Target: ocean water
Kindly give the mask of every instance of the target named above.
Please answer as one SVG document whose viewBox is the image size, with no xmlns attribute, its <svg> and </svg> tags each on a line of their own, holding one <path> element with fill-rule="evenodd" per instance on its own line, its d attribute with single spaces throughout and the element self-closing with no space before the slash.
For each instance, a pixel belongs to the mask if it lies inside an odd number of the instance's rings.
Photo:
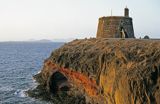
<svg viewBox="0 0 160 104">
<path fill-rule="evenodd" d="M 64 43 L 55 43 L 49 42 L 51 43 L 25 42 L 1 42 L 0 45 L 0 104 L 50 104 L 50 102 L 43 101 L 39 99 L 35 99 L 27 96 L 24 92 L 31 88 L 32 88 L 36 87 L 37 83 L 33 80 L 32 76 L 39 72 L 43 65 L 44 60 L 48 57 L 50 56 L 51 52 L 55 49 L 60 47 Z"/>
</svg>

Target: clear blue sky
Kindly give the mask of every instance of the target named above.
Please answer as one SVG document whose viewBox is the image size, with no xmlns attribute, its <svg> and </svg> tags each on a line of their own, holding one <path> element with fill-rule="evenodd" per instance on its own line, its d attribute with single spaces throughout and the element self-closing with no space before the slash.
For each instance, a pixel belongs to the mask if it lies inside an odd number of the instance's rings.
<svg viewBox="0 0 160 104">
<path fill-rule="evenodd" d="M 145 36 L 143 35 L 148 35 L 151 37 L 156 38 L 160 38 L 160 0 L 0 0 L 0 41 L 20 40 L 37 39 L 46 39 L 69 38 L 76 38 L 95 37 L 96 35 L 98 22 L 98 18 L 102 16 L 107 16 L 111 14 L 111 8 L 114 15 L 123 15 L 123 9 L 127 6 L 130 10 L 130 15 L 133 19 L 135 34 L 137 38 Z"/>
</svg>

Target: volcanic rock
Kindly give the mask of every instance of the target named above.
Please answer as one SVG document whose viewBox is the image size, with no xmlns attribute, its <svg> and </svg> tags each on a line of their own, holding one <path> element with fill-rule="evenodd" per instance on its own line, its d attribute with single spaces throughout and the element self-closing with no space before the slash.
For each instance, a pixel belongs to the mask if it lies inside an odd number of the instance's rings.
<svg viewBox="0 0 160 104">
<path fill-rule="evenodd" d="M 43 68 L 40 73 L 35 76 L 35 78 L 39 83 L 43 89 L 50 94 L 53 95 L 60 92 L 64 92 L 69 96 L 80 96 L 78 102 L 74 101 L 76 97 L 69 103 L 78 103 L 85 104 L 83 103 L 100 104 L 160 104 L 160 40 L 149 40 L 127 39 L 97 39 L 93 38 L 90 39 L 75 40 L 64 45 L 58 49 L 55 50 L 48 59 L 45 60 Z"/>
</svg>

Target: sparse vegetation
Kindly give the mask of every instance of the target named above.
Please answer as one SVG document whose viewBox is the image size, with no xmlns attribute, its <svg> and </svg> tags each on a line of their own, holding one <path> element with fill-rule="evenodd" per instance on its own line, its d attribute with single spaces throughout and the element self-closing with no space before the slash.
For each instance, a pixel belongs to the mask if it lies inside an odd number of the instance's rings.
<svg viewBox="0 0 160 104">
<path fill-rule="evenodd" d="M 41 72 L 41 76 L 43 80 L 40 81 L 45 83 L 44 88 L 48 91 L 47 82 L 51 79 L 49 79 L 53 72 L 56 70 L 64 74 L 73 85 L 77 89 L 75 90 L 71 89 L 73 95 L 78 93 L 85 95 L 84 99 L 88 102 L 93 103 L 91 104 L 97 103 L 123 104 L 146 103 L 155 103 L 159 104 L 160 102 L 159 98 L 160 98 L 160 48 L 160 40 L 151 40 L 145 41 L 147 40 L 125 39 L 100 39 L 90 38 L 92 39 L 75 40 L 66 44 L 60 48 L 54 51 L 44 64 L 44 67 Z M 96 81 L 95 85 L 92 85 L 91 81 Z M 93 92 L 97 92 L 95 97 Z M 96 90 L 91 90 L 94 88 Z M 87 79 L 87 83 L 85 83 Z"/>
</svg>

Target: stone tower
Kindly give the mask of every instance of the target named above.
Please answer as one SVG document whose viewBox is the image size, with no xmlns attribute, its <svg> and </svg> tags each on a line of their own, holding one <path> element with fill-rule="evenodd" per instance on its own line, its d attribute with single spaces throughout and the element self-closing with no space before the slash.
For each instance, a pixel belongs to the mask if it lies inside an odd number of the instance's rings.
<svg viewBox="0 0 160 104">
<path fill-rule="evenodd" d="M 97 38 L 135 38 L 134 35 L 134 31 L 133 26 L 132 19 L 133 18 L 129 17 L 129 9 L 126 7 L 124 10 L 124 16 L 111 16 L 103 17 L 99 18 L 98 28 L 97 33 Z"/>
</svg>

